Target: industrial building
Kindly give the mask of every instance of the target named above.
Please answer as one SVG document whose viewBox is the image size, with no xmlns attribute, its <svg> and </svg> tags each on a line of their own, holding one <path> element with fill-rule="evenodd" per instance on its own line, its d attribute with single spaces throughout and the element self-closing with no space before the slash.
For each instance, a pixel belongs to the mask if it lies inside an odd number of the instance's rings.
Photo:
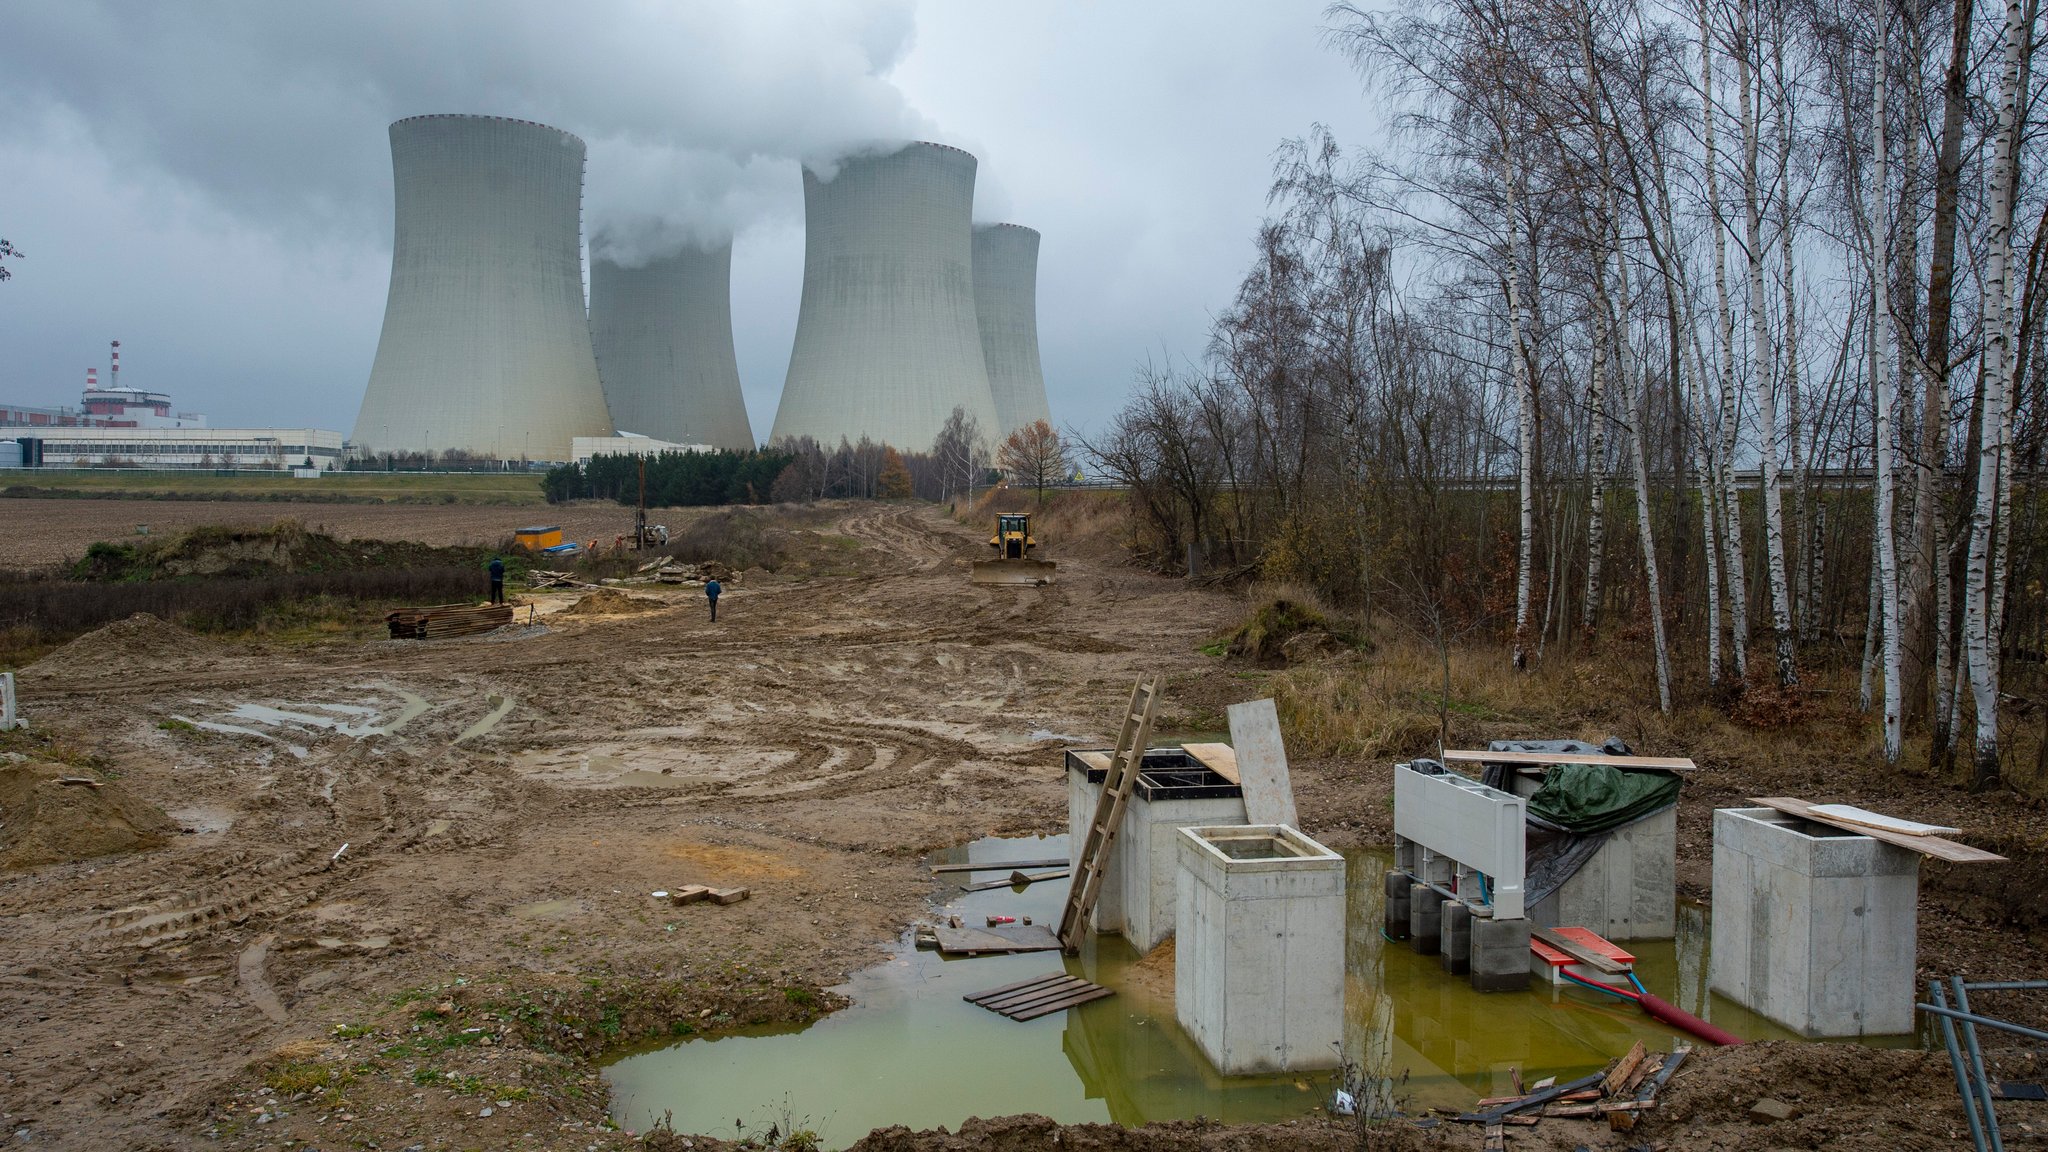
<svg viewBox="0 0 2048 1152">
<path fill-rule="evenodd" d="M 976 313 L 985 363 L 997 416 L 997 439 L 1037 421 L 1050 422 L 1036 327 L 1036 272 L 1040 232 L 1012 223 L 976 225 L 973 235 L 973 274 Z"/>
<path fill-rule="evenodd" d="M 603 389 L 614 425 L 621 431 L 673 442 L 703 443 L 738 451 L 756 447 L 744 402 L 733 342 L 730 302 L 731 241 L 712 247 L 692 247 L 633 266 L 593 253 L 590 280 L 590 328 Z"/>
<path fill-rule="evenodd" d="M 716 452 L 719 446 L 701 443 L 674 442 L 642 436 L 621 435 L 610 437 L 575 437 L 572 442 L 570 461 L 579 464 L 587 463 L 594 456 L 655 456 L 667 453 Z"/>
<path fill-rule="evenodd" d="M 279 470 L 308 467 L 324 471 L 339 468 L 344 457 L 344 437 L 338 432 L 307 428 L 214 429 L 210 428 L 39 427 L 18 429 L 20 435 L 0 434 L 23 451 L 8 464 L 30 467 L 128 467 L 162 469 L 235 469 Z"/>
<path fill-rule="evenodd" d="M 577 136 L 534 122 L 480 115 L 429 115 L 391 124 L 395 213 L 392 272 L 383 329 L 352 440 L 368 453 L 462 451 L 504 460 L 567 460 L 575 435 L 602 436 L 613 432 L 593 353 L 583 295 L 580 215 L 585 146 Z"/>
<path fill-rule="evenodd" d="M 909 451 L 927 451 L 955 407 L 962 408 L 991 440 L 1000 426 L 976 320 L 972 224 L 975 157 L 957 148 L 919 141 L 889 153 L 846 158 L 829 176 L 807 166 L 803 173 L 806 216 L 805 270 L 796 337 L 771 439 L 806 435 L 827 444 L 864 436 Z"/>
</svg>

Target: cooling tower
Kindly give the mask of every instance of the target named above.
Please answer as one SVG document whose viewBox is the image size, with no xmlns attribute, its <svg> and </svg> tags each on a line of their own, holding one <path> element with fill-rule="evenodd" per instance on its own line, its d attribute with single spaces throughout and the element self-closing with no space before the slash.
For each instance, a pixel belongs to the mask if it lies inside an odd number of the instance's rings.
<svg viewBox="0 0 2048 1152">
<path fill-rule="evenodd" d="M 574 135 L 539 124 L 491 116 L 435 115 L 401 119 L 390 127 L 396 193 L 392 274 L 382 334 L 352 439 L 369 451 L 465 450 L 498 459 L 568 460 L 572 436 L 607 436 L 612 430 L 593 355 L 583 299 L 580 251 L 580 199 L 585 147 Z"/>
<path fill-rule="evenodd" d="M 964 408 L 992 443 L 1000 434 L 975 316 L 971 211 L 976 160 L 961 149 L 915 142 L 891 154 L 845 159 L 829 181 L 805 169 L 806 242 L 805 273 L 792 358 L 773 429 L 773 439 L 805 435 L 830 444 L 864 435 L 907 451 L 927 451 L 955 406 Z"/>
<path fill-rule="evenodd" d="M 756 446 L 745 409 L 733 343 L 729 291 L 731 242 L 710 249 L 692 247 L 637 267 L 625 267 L 608 258 L 592 256 L 589 323 L 605 397 L 614 425 L 621 430 L 672 442 L 748 451 Z"/>
<path fill-rule="evenodd" d="M 999 425 L 998 438 L 1036 421 L 1050 422 L 1036 330 L 1036 265 L 1041 233 L 1018 224 L 976 225 L 973 235 L 973 271 L 976 311 L 982 348 Z"/>
</svg>

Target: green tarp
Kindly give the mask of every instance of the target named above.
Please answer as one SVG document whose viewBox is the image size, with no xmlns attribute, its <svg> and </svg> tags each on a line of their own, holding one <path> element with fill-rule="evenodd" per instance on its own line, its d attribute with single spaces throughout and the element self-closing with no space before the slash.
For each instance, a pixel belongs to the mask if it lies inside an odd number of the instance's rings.
<svg viewBox="0 0 2048 1152">
<path fill-rule="evenodd" d="M 1619 827 L 1677 802 L 1681 780 L 1674 774 L 1650 771 L 1623 771 L 1610 765 L 1568 764 L 1551 767 L 1545 772 L 1542 787 L 1527 801 L 1528 813 L 1577 834 L 1597 833 Z"/>
</svg>

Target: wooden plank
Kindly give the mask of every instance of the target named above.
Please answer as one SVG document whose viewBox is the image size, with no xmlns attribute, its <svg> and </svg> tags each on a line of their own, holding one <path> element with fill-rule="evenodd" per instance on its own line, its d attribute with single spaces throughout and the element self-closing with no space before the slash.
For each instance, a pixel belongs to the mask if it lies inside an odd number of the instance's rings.
<svg viewBox="0 0 2048 1152">
<path fill-rule="evenodd" d="M 1007 878 L 959 885 L 963 892 L 987 891 L 1043 881 L 1064 878 L 1070 875 L 1070 870 L 1065 867 L 1052 870 L 1033 873 L 1014 872 Z"/>
<path fill-rule="evenodd" d="M 1880 829 L 1850 824 L 1815 813 L 1810 802 L 1790 797 L 1751 797 L 1750 802 L 1788 814 L 1862 835 L 1952 863 L 1976 863 L 2007 862 L 2005 857 L 1983 850 L 1935 836 L 1908 836 Z"/>
<path fill-rule="evenodd" d="M 1603 1094 L 1612 1096 L 1617 1093 L 1646 1058 L 1647 1053 L 1644 1044 L 1638 1040 L 1616 1064 L 1602 1083 Z"/>
<path fill-rule="evenodd" d="M 1609 975 L 1621 975 L 1629 970 L 1628 966 L 1595 951 L 1550 929 L 1544 928 L 1532 928 L 1531 936 L 1548 946 L 1571 957 L 1575 962 L 1587 965 Z"/>
<path fill-rule="evenodd" d="M 1505 1152 L 1506 1148 L 1504 1124 L 1497 1121 L 1488 1124 L 1485 1129 L 1484 1136 L 1484 1152 Z"/>
<path fill-rule="evenodd" d="M 1227 743 L 1188 743 L 1181 745 L 1184 751 L 1203 765 L 1232 784 L 1241 784 L 1235 750 Z"/>
<path fill-rule="evenodd" d="M 1095 986 L 1086 981 L 1070 977 L 1062 981 L 1039 988 L 1022 991 L 983 1006 L 1013 1018 L 1019 1014 L 1045 1004 L 1068 999 Z"/>
<path fill-rule="evenodd" d="M 670 899 L 674 905 L 686 905 L 708 899 L 714 890 L 706 885 L 690 884 L 671 892 Z"/>
<path fill-rule="evenodd" d="M 1087 768 L 1096 771 L 1107 771 L 1110 765 L 1110 754 L 1097 750 L 1080 750 L 1073 753 L 1077 759 L 1081 760 Z"/>
<path fill-rule="evenodd" d="M 1580 1079 L 1529 1094 L 1518 1101 L 1502 1105 L 1494 1109 L 1461 1114 L 1453 1118 L 1458 1122 L 1492 1125 L 1501 1123 L 1508 1115 L 1545 1105 L 1601 1083 L 1605 1074 L 1596 1072 Z"/>
<path fill-rule="evenodd" d="M 1656 1075 L 1637 1089 L 1636 1096 L 1637 1101 L 1649 1101 L 1653 1099 L 1691 1053 L 1690 1046 L 1682 1046 L 1675 1049 L 1664 1061 Z"/>
<path fill-rule="evenodd" d="M 1248 823 L 1298 826 L 1299 820 L 1274 703 L 1270 698 L 1230 705 L 1226 710 L 1239 769 Z"/>
<path fill-rule="evenodd" d="M 942 926 L 935 929 L 941 953 L 975 955 L 1055 950 L 1062 946 L 1050 930 L 1041 925 L 1022 926 L 1018 925 L 989 929 Z"/>
<path fill-rule="evenodd" d="M 1632 1112 L 1652 1110 L 1656 1107 L 1655 1101 L 1625 1101 L 1627 1102 L 1556 1103 L 1546 1106 L 1541 1113 L 1544 1118 L 1574 1118 L 1591 1119 L 1617 1112 Z"/>
<path fill-rule="evenodd" d="M 1117 993 L 1099 984 L 1091 984 L 1082 992 L 1075 992 L 1072 998 L 1051 1004 L 1041 1004 L 1027 1013 L 1018 1013 L 1009 1019 L 1013 1021 L 1035 1021 L 1040 1017 L 1050 1017 L 1055 1013 L 1064 1013 L 1069 1009 L 1079 1009 L 1080 1004 L 1090 1004 Z"/>
<path fill-rule="evenodd" d="M 1847 804 L 1823 804 L 1813 806 L 1813 812 L 1817 816 L 1869 828 L 1874 828 L 1909 836 L 1943 836 L 1959 833 L 1959 828 L 1949 826 L 1928 824 L 1890 816 Z"/>
<path fill-rule="evenodd" d="M 969 994 L 962 996 L 963 1000 L 970 1003 L 980 1004 L 989 999 L 1038 984 L 1063 978 L 1067 975 L 1062 971 L 1054 971 L 1023 980 Z"/>
<path fill-rule="evenodd" d="M 1697 771 L 1698 767 L 1691 759 L 1675 757 L 1619 756 L 1600 754 L 1553 752 L 1498 752 L 1478 750 L 1444 750 L 1439 758 L 1445 763 L 1530 765 L 1537 766 L 1584 763 L 1609 765 L 1619 768 L 1635 768 L 1680 772 Z"/>
<path fill-rule="evenodd" d="M 710 900 L 719 905 L 728 905 L 737 903 L 748 899 L 751 894 L 750 888 L 744 887 L 713 890 L 709 895 Z"/>
<path fill-rule="evenodd" d="M 1070 861 L 1065 858 L 1050 858 L 1029 860 L 936 865 L 930 867 L 933 875 L 985 871 L 1011 871 L 1036 868 L 1068 867 Z"/>
<path fill-rule="evenodd" d="M 1638 1087 L 1650 1076 L 1656 1072 L 1666 1058 L 1663 1054 L 1657 1054 L 1641 1062 L 1620 1089 L 1620 1094 L 1631 1094 L 1637 1091 Z"/>
</svg>

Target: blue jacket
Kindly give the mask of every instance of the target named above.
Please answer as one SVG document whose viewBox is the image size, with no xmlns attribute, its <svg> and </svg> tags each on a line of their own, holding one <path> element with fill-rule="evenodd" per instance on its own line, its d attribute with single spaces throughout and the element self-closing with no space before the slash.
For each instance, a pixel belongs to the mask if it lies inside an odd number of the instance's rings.
<svg viewBox="0 0 2048 1152">
<path fill-rule="evenodd" d="M 705 587 L 706 594 L 709 599 L 714 600 L 719 596 L 722 590 L 720 584 L 715 578 L 706 582 Z"/>
<path fill-rule="evenodd" d="M 504 578 L 505 567 L 501 559 L 495 558 L 491 561 L 488 569 L 490 578 L 495 581 L 500 581 Z"/>
</svg>

